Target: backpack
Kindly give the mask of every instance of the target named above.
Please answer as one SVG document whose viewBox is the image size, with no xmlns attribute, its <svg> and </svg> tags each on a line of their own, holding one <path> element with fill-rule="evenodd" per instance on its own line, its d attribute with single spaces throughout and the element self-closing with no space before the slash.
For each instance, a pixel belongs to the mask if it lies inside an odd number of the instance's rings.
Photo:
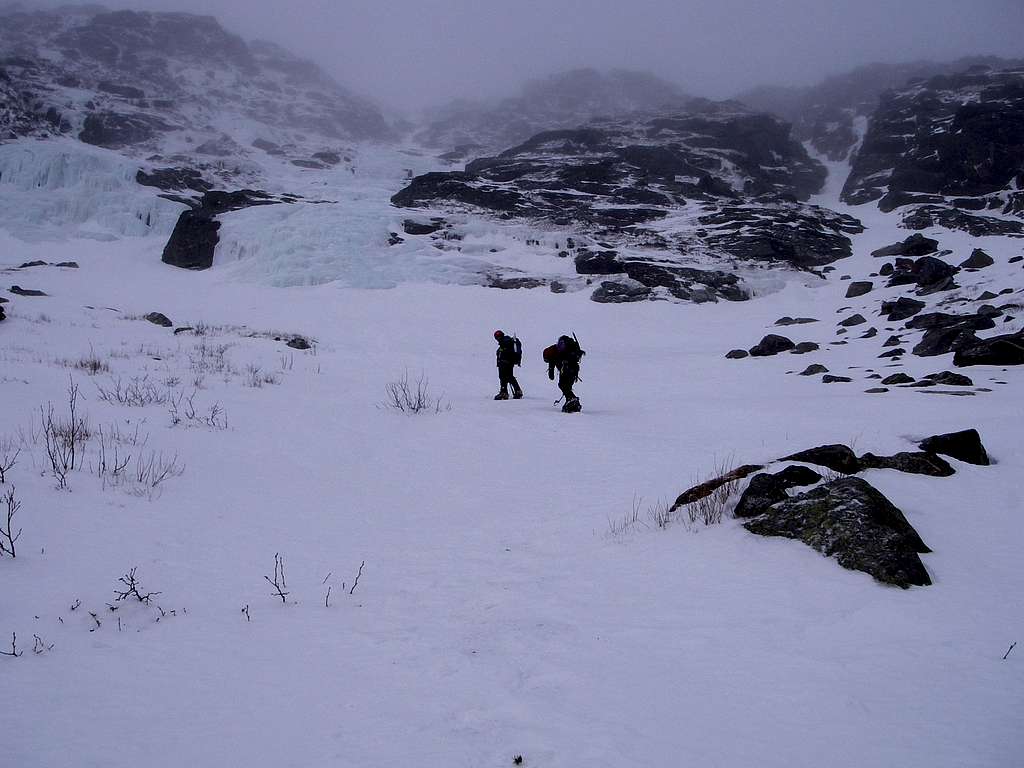
<svg viewBox="0 0 1024 768">
<path fill-rule="evenodd" d="M 581 350 L 578 343 L 574 337 L 562 335 L 559 338 L 556 346 L 563 358 L 577 363 L 585 353 Z"/>
<path fill-rule="evenodd" d="M 520 340 L 517 336 L 513 336 L 513 348 L 514 354 L 513 365 L 521 365 L 522 357 L 522 345 Z"/>
</svg>

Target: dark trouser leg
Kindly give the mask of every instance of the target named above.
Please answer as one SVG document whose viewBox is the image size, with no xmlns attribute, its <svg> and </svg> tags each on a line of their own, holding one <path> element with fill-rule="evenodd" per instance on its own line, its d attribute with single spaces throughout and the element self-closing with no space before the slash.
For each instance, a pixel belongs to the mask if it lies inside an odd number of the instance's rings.
<svg viewBox="0 0 1024 768">
<path fill-rule="evenodd" d="M 514 366 L 510 364 L 498 364 L 498 372 L 501 392 L 507 394 L 510 384 L 514 393 L 520 391 L 518 383 L 515 378 L 513 372 Z"/>
<path fill-rule="evenodd" d="M 573 386 L 577 379 L 579 368 L 577 364 L 566 363 L 561 367 L 558 383 L 559 388 L 567 401 L 576 399 L 576 395 L 573 391 Z"/>
</svg>

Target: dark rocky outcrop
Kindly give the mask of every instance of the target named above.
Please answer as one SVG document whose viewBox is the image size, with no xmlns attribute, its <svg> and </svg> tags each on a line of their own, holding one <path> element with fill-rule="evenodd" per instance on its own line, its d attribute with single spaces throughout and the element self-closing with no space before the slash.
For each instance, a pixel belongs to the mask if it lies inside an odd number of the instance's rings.
<svg viewBox="0 0 1024 768">
<path fill-rule="evenodd" d="M 915 315 L 927 306 L 924 302 L 904 297 L 900 297 L 895 301 L 888 301 L 882 302 L 881 309 L 881 314 L 886 316 L 889 321 L 894 322 L 907 319 Z"/>
<path fill-rule="evenodd" d="M 907 374 L 902 372 L 893 374 L 881 380 L 881 384 L 888 386 L 913 383 L 915 379 Z"/>
<path fill-rule="evenodd" d="M 930 551 L 899 509 L 874 487 L 860 478 L 850 477 L 838 479 L 793 497 L 772 504 L 758 517 L 744 524 L 749 531 L 759 535 L 792 538 L 803 542 L 826 556 L 833 557 L 845 568 L 866 572 L 879 581 L 905 588 L 914 585 L 930 585 L 931 581 L 918 554 Z"/>
<path fill-rule="evenodd" d="M 742 359 L 748 357 L 749 353 L 745 350 L 741 349 L 733 349 L 728 352 L 725 357 L 728 359 Z"/>
<path fill-rule="evenodd" d="M 880 456 L 870 453 L 866 453 L 859 458 L 861 469 L 893 469 L 904 473 L 917 474 L 938 477 L 945 477 L 953 475 L 955 471 L 948 463 L 935 454 L 925 451 L 919 452 L 900 452 L 890 456 Z"/>
<path fill-rule="evenodd" d="M 644 286 L 632 285 L 616 281 L 603 281 L 597 289 L 591 295 L 592 300 L 599 303 L 627 303 L 648 300 L 653 296 L 653 290 Z"/>
<path fill-rule="evenodd" d="M 818 322 L 818 320 L 814 318 L 801 317 L 793 318 L 788 316 L 784 316 L 776 321 L 773 325 L 780 326 L 785 326 Z"/>
<path fill-rule="evenodd" d="M 856 454 L 847 446 L 840 444 L 829 444 L 805 450 L 782 458 L 783 461 L 797 461 L 826 467 L 836 472 L 844 474 L 855 474 L 860 468 Z"/>
<path fill-rule="evenodd" d="M 603 302 L 669 298 L 693 301 L 748 299 L 733 270 L 735 260 L 764 262 L 810 270 L 851 255 L 850 235 L 864 230 L 854 218 L 798 202 L 821 184 L 820 170 L 774 118 L 753 114 L 735 104 L 700 104 L 686 113 L 605 118 L 580 127 L 544 131 L 497 155 L 473 160 L 461 171 L 420 175 L 391 198 L 394 206 L 464 209 L 509 220 L 539 222 L 574 229 L 573 238 L 601 242 L 601 246 L 570 249 L 579 275 L 624 275 L 652 291 L 625 290 L 626 282 L 596 290 L 592 298 Z M 730 270 L 695 270 L 685 257 L 696 250 L 729 264 Z M 650 225 L 685 209 L 692 217 L 687 224 Z M 649 259 L 636 254 L 642 248 L 656 250 Z"/>
<path fill-rule="evenodd" d="M 748 350 L 750 355 L 756 357 L 772 356 L 787 351 L 792 350 L 795 346 L 793 341 L 783 336 L 775 334 L 768 334 L 762 338 L 760 342 Z"/>
<path fill-rule="evenodd" d="M 821 381 L 826 384 L 837 383 L 849 383 L 853 381 L 850 377 L 827 374 L 822 377 Z"/>
<path fill-rule="evenodd" d="M 957 432 L 935 435 L 927 438 L 919 443 L 919 448 L 923 451 L 949 456 L 965 462 L 980 465 L 989 465 L 990 461 L 987 452 L 982 443 L 978 432 L 974 428 Z"/>
<path fill-rule="evenodd" d="M 940 226 L 949 229 L 964 231 L 975 237 L 996 236 L 1024 237 L 1024 222 L 1001 218 L 968 214 L 960 210 L 936 206 L 924 206 L 904 215 L 902 226 L 914 230 L 921 230 Z"/>
<path fill-rule="evenodd" d="M 1011 187 L 1024 165 L 1024 72 L 976 69 L 954 75 L 940 76 L 885 94 L 872 118 L 843 190 L 843 200 L 854 205 L 880 199 L 886 193 L 953 196 L 966 199 L 961 205 L 972 205 L 969 199 L 995 195 Z"/>
<path fill-rule="evenodd" d="M 930 293 L 955 287 L 952 278 L 959 271 L 957 267 L 950 265 L 935 257 L 925 256 L 911 262 L 901 259 L 897 259 L 894 271 L 890 277 L 888 285 L 892 287 L 904 285 L 916 285 L 923 289 L 922 294 L 926 291 Z"/>
<path fill-rule="evenodd" d="M 432 220 L 428 222 L 422 222 L 409 219 L 405 219 L 402 223 L 402 228 L 405 233 L 409 235 L 428 235 L 436 232 L 443 228 L 444 224 L 444 220 Z"/>
<path fill-rule="evenodd" d="M 829 372 L 829 369 L 823 365 L 819 364 L 811 364 L 804 369 L 799 375 L 804 376 L 810 376 Z"/>
<path fill-rule="evenodd" d="M 935 253 L 938 249 L 939 241 L 924 236 L 916 232 L 901 242 L 872 251 L 871 256 L 876 257 L 917 257 Z"/>
<path fill-rule="evenodd" d="M 233 192 L 215 191 L 206 192 L 195 206 L 182 212 L 163 251 L 162 261 L 171 266 L 196 270 L 209 269 L 213 263 L 216 245 L 219 241 L 220 215 L 232 211 L 252 206 L 289 202 L 291 198 L 275 198 L 265 193 L 251 190 L 241 190 Z"/>
<path fill-rule="evenodd" d="M 866 323 L 868 321 L 861 314 L 856 313 L 839 322 L 838 325 L 845 328 L 852 327 Z"/>
<path fill-rule="evenodd" d="M 822 479 L 820 475 L 807 467 L 792 466 L 774 474 L 761 473 L 753 476 L 737 504 L 733 514 L 738 518 L 750 518 L 762 514 L 773 504 L 788 499 L 787 490 L 795 487 L 812 485 Z"/>
<path fill-rule="evenodd" d="M 1015 333 L 1000 335 L 984 339 L 966 339 L 957 348 L 953 360 L 954 365 L 960 367 L 979 365 L 994 365 L 999 366 L 1024 365 L 1024 331 L 1019 331 Z"/>
<path fill-rule="evenodd" d="M 790 350 L 791 354 L 805 354 L 819 350 L 820 345 L 815 342 L 808 341 L 804 341 L 798 343 Z"/>
<path fill-rule="evenodd" d="M 981 249 L 976 248 L 972 252 L 971 256 L 960 264 L 960 268 L 967 269 L 979 269 L 994 265 L 994 259 Z"/>
<path fill-rule="evenodd" d="M 949 386 L 973 386 L 973 382 L 969 377 L 949 371 L 929 374 L 924 377 L 938 385 Z"/>
<path fill-rule="evenodd" d="M 845 298 L 854 298 L 859 297 L 868 293 L 872 290 L 873 286 L 872 282 L 868 281 L 853 281 L 848 287 Z"/>
<path fill-rule="evenodd" d="M 300 350 L 307 350 L 311 348 L 311 345 L 308 340 L 300 336 L 294 336 L 286 342 L 286 346 L 293 349 Z"/>
<path fill-rule="evenodd" d="M 28 297 L 43 297 L 49 295 L 42 290 L 34 289 L 25 289 L 18 285 L 12 285 L 9 290 L 13 294 Z"/>
<path fill-rule="evenodd" d="M 159 312 L 151 312 L 145 315 L 145 319 L 151 323 L 163 327 L 172 327 L 173 325 L 172 321 L 165 315 Z"/>
</svg>

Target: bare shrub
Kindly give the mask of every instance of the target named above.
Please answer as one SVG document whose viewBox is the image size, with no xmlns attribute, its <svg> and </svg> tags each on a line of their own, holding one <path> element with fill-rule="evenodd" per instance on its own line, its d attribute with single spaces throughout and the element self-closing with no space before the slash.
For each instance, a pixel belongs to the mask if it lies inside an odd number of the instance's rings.
<svg viewBox="0 0 1024 768">
<path fill-rule="evenodd" d="M 742 482 L 742 478 L 734 477 L 721 484 L 707 495 L 681 508 L 687 516 L 687 520 L 691 527 L 699 523 L 705 526 L 721 523 L 728 501 L 737 490 Z M 709 479 L 724 477 L 732 473 L 734 461 L 730 458 L 717 461 Z"/>
<path fill-rule="evenodd" d="M 438 413 L 452 409 L 450 403 L 440 396 L 436 397 L 432 396 L 429 390 L 429 381 L 423 372 L 419 375 L 415 382 L 411 381 L 407 370 L 401 378 L 386 385 L 386 400 L 382 403 L 383 407 L 411 414 L 427 413 L 431 412 Z"/>
<path fill-rule="evenodd" d="M 286 581 L 283 560 L 283 558 L 276 552 L 274 558 L 275 562 L 274 575 L 273 579 L 265 574 L 264 579 L 270 583 L 274 588 L 272 596 L 281 598 L 283 604 L 287 602 L 286 598 L 288 594 Z"/>
<path fill-rule="evenodd" d="M 0 438 L 0 484 L 6 484 L 6 474 L 16 465 L 22 449 L 20 444 L 16 444 L 14 440 L 5 436 Z"/>
<path fill-rule="evenodd" d="M 47 454 L 50 461 L 52 471 L 61 489 L 66 487 L 68 473 L 79 467 L 84 459 L 84 446 L 91 435 L 86 418 L 78 414 L 78 387 L 72 379 L 69 383 L 68 391 L 68 418 L 60 418 L 55 416 L 52 403 L 48 403 L 46 407 L 40 406 L 40 421 Z"/>
<path fill-rule="evenodd" d="M 620 519 L 609 519 L 609 535 L 614 536 L 619 536 L 630 532 L 640 526 L 646 527 L 647 523 L 640 518 L 640 513 L 642 506 L 642 498 L 634 494 L 630 511 Z"/>
<path fill-rule="evenodd" d="M 656 527 L 663 530 L 671 524 L 673 517 L 670 506 L 664 501 L 660 501 L 649 508 L 648 513 L 649 518 Z"/>
<path fill-rule="evenodd" d="M 738 489 L 743 478 L 739 476 L 733 476 L 734 462 L 731 457 L 716 462 L 715 467 L 701 482 L 708 482 L 725 479 L 704 496 L 689 503 L 671 507 L 664 503 L 659 504 L 651 513 L 652 519 L 658 528 L 664 529 L 681 518 L 688 529 L 693 530 L 699 525 L 707 526 L 721 523 L 730 499 Z"/>
<path fill-rule="evenodd" d="M 110 484 L 118 485 L 124 482 L 128 474 L 127 470 L 131 462 L 132 457 L 131 448 L 139 445 L 138 426 L 133 434 L 128 432 L 127 441 L 120 431 L 104 430 L 102 426 L 97 430 L 97 456 L 94 472 L 102 481 L 104 489 Z M 143 447 L 148 439 L 148 435 L 140 440 Z"/>
<path fill-rule="evenodd" d="M 94 376 L 100 373 L 110 373 L 110 366 L 106 361 L 97 356 L 94 350 L 90 346 L 90 351 L 88 355 L 81 358 L 73 363 L 73 367 L 86 373 L 86 374 Z"/>
<path fill-rule="evenodd" d="M 260 388 L 265 384 L 269 384 L 273 385 L 278 383 L 277 377 L 272 372 L 264 371 L 261 367 L 254 364 L 250 364 L 246 367 L 245 376 L 245 385 L 254 388 Z"/>
<path fill-rule="evenodd" d="M 133 469 L 132 478 L 139 486 L 149 491 L 156 490 L 166 479 L 183 476 L 185 469 L 184 465 L 179 463 L 177 453 L 168 459 L 163 454 L 152 450 L 138 456 Z"/>
<path fill-rule="evenodd" d="M 191 369 L 196 374 L 214 374 L 226 377 L 234 376 L 237 372 L 227 355 L 230 345 L 226 344 L 210 344 L 206 339 L 202 339 L 199 343 L 195 345 L 189 355 Z"/>
<path fill-rule="evenodd" d="M 133 597 L 140 602 L 148 605 L 152 597 L 159 595 L 162 592 L 142 592 L 136 576 L 137 567 L 133 567 L 130 571 L 118 579 L 119 583 L 123 585 L 123 589 L 115 587 L 114 591 L 115 595 L 115 602 L 126 600 Z"/>
<path fill-rule="evenodd" d="M 0 499 L 4 508 L 4 523 L 0 527 L 0 554 L 7 554 L 14 558 L 16 557 L 15 542 L 19 539 L 22 532 L 21 527 L 15 532 L 13 528 L 13 519 L 21 507 L 21 502 L 16 499 L 15 489 L 12 485 Z"/>
<path fill-rule="evenodd" d="M 168 391 L 149 381 L 148 376 L 131 378 L 127 383 L 118 378 L 112 381 L 107 387 L 97 385 L 98 396 L 103 402 L 131 407 L 146 407 L 152 405 L 161 405 L 167 402 L 169 395 Z"/>
<path fill-rule="evenodd" d="M 194 391 L 187 397 L 181 392 L 169 399 L 168 409 L 172 425 L 201 426 L 221 430 L 227 429 L 228 425 L 226 413 L 220 404 L 215 402 L 206 409 L 199 409 L 194 402 L 198 392 Z"/>
</svg>

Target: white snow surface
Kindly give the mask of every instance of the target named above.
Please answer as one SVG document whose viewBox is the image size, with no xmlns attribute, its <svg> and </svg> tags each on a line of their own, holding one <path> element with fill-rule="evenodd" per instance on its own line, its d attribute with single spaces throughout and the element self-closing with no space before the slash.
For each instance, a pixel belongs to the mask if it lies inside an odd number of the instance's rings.
<svg viewBox="0 0 1024 768">
<path fill-rule="evenodd" d="M 830 347 L 840 306 L 867 313 L 887 288 L 847 301 L 842 272 L 861 278 L 880 265 L 868 252 L 907 235 L 878 211 L 851 209 L 870 226 L 828 281 L 790 281 L 771 294 L 745 303 L 597 305 L 583 292 L 503 291 L 422 280 L 447 269 L 454 284 L 491 258 L 532 258 L 513 230 L 500 230 L 508 251 L 470 258 L 407 244 L 389 250 L 378 241 L 404 214 L 376 221 L 385 187 L 325 191 L 338 205 L 255 208 L 227 218 L 215 269 L 192 274 L 159 263 L 163 237 L 112 237 L 137 233 L 119 223 L 129 171 L 114 164 L 106 200 L 83 218 L 60 204 L 98 189 L 83 166 L 71 163 L 33 187 L 40 166 L 0 180 L 4 203 L 36 207 L 49 237 L 10 226 L 0 232 L 0 285 L 43 289 L 48 297 L 12 297 L 0 330 L 0 436 L 24 447 L 0 491 L 17 488 L 18 558 L 0 557 L 0 650 L 14 631 L 23 657 L 0 657 L 6 731 L 0 764 L 14 766 L 507 766 L 520 754 L 526 766 L 1014 766 L 1024 753 L 1024 652 L 1005 650 L 1024 635 L 1021 601 L 1021 371 L 975 368 L 966 371 L 985 392 L 954 398 L 911 389 L 865 395 L 864 366 L 889 374 L 875 340 Z M 725 462 L 760 462 L 823 443 L 846 442 L 859 452 L 911 450 L 918 437 L 977 427 L 996 465 L 982 468 L 952 460 L 957 474 L 942 480 L 875 469 L 863 475 L 900 507 L 933 551 L 922 558 L 935 584 L 903 591 L 881 585 L 794 541 L 753 536 L 732 518 L 708 528 L 648 524 L 647 507 L 675 496 Z M 83 466 L 58 490 L 38 431 L 40 405 L 64 414 L 69 377 L 79 386 L 92 433 Z M 185 472 L 147 490 L 133 480 L 106 486 L 96 475 L 100 428 L 149 436 L 144 448 L 121 445 L 123 453 L 177 457 Z M 965 296 L 1020 283 L 1019 242 L 941 231 L 942 245 L 964 254 L 983 246 L 998 264 L 960 278 Z M 585 347 L 580 415 L 559 414 L 539 350 L 572 329 Z M 130 407 L 103 402 L 99 390 L 143 376 L 162 393 L 192 395 L 199 415 L 222 406 L 227 428 L 172 422 L 167 405 Z M 755 343 L 782 314 L 821 320 L 781 332 L 823 344 L 818 354 L 732 361 L 723 352 Z M 496 403 L 492 332 L 498 326 L 523 337 L 525 400 Z M 421 371 L 451 410 L 409 417 L 382 407 L 385 384 Z M 153 604 L 113 601 L 119 577 L 134 567 Z M 856 379 L 849 385 L 786 374 L 814 361 Z M 200 332 L 175 334 L 139 318 L 155 309 Z M 275 552 L 285 558 L 287 604 L 270 594 Z M 910 357 L 902 367 L 914 376 L 942 370 L 948 360 Z M 81 269 L 7 269 L 32 259 L 79 262 Z M 73 364 L 94 355 L 111 369 L 91 376 Z M 316 340 L 310 352 L 284 347 L 291 333 Z M 615 534 L 638 498 L 642 523 Z M 10 146 L 1 148 L 4 168 L 18 168 Z M 33 654 L 33 634 L 53 649 Z"/>
</svg>

